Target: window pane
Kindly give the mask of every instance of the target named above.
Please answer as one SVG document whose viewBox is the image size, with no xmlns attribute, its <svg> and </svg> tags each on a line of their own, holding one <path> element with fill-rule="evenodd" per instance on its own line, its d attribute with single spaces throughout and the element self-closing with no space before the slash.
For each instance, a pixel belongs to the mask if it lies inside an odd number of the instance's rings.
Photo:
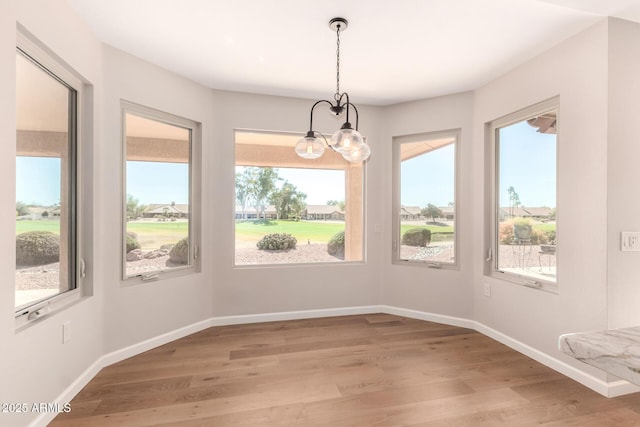
<svg viewBox="0 0 640 427">
<path fill-rule="evenodd" d="M 74 260 L 75 208 L 72 204 L 74 188 L 74 169 L 75 131 L 71 131 L 70 124 L 75 122 L 75 92 L 18 51 L 16 57 L 16 105 L 17 109 L 16 158 L 16 308 L 24 308 L 36 302 L 75 288 Z"/>
<path fill-rule="evenodd" d="M 190 172 L 191 130 L 185 128 L 128 113 L 125 114 L 126 138 L 126 215 L 125 238 L 125 272 L 127 277 L 138 276 L 152 272 L 164 271 L 191 265 L 190 218 Z"/>
<path fill-rule="evenodd" d="M 415 141 L 399 143 L 400 173 L 400 205 L 398 212 L 400 219 L 399 242 L 399 260 L 435 263 L 455 263 L 455 257 L 455 135 L 446 137 L 426 138 Z"/>
<path fill-rule="evenodd" d="M 532 280 L 556 281 L 556 225 L 555 218 L 556 194 L 556 112 L 549 112 L 544 114 L 497 129 L 498 179 L 497 195 L 498 205 L 498 236 L 497 270 L 516 274 Z"/>
<path fill-rule="evenodd" d="M 302 160 L 295 154 L 294 147 L 300 136 L 285 134 L 236 132 L 236 154 L 235 265 L 252 265 L 359 261 L 363 260 L 362 165 L 351 165 L 338 154 L 327 149 L 321 158 L 313 160 Z"/>
</svg>

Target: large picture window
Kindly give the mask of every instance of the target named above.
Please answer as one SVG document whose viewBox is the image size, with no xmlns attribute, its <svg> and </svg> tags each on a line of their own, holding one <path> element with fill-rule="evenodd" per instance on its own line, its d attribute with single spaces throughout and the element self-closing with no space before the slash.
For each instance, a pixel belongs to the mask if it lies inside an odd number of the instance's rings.
<svg viewBox="0 0 640 427">
<path fill-rule="evenodd" d="M 393 258 L 394 262 L 401 263 L 409 262 L 432 267 L 443 267 L 456 265 L 456 212 L 455 207 L 456 185 L 456 154 L 460 131 L 446 131 L 423 134 L 394 137 L 394 197 L 395 201 L 394 226 L 395 232 Z"/>
<path fill-rule="evenodd" d="M 353 164 L 344 160 L 340 154 L 327 150 L 322 158 L 313 160 L 301 159 L 293 149 L 300 136 L 296 134 L 242 131 L 235 131 L 235 160 L 236 168 L 235 191 L 235 266 L 363 261 L 363 164 Z"/>
<path fill-rule="evenodd" d="M 197 254 L 196 242 L 198 223 L 197 193 L 195 189 L 198 181 L 197 174 L 198 168 L 194 161 L 194 152 L 199 146 L 199 125 L 195 122 L 147 108 L 123 102 L 123 123 L 125 158 L 125 179 L 123 219 L 124 226 L 123 243 L 123 278 L 155 279 L 162 273 L 196 268 Z"/>
<path fill-rule="evenodd" d="M 78 92 L 80 84 L 74 79 L 56 74 L 39 60 L 35 59 L 28 47 L 18 47 L 16 55 L 16 99 L 17 121 L 16 146 L 16 247 L 15 306 L 18 314 L 27 313 L 29 308 L 78 288 L 77 263 L 77 217 L 76 213 L 77 187 L 76 161 L 77 147 Z"/>
<path fill-rule="evenodd" d="M 488 257 L 492 273 L 534 287 L 555 287 L 557 280 L 557 234 L 556 211 L 557 139 L 558 121 L 557 100 L 553 100 L 510 115 L 489 125 L 489 131 L 495 157 L 493 188 L 494 202 L 492 236 L 493 243 L 492 256 Z"/>
</svg>

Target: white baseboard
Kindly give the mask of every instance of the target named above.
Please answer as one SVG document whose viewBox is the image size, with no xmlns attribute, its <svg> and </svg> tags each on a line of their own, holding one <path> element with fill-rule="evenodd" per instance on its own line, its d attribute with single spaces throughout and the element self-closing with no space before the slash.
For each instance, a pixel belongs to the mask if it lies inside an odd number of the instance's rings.
<svg viewBox="0 0 640 427">
<path fill-rule="evenodd" d="M 618 381 L 608 383 L 608 393 L 607 397 L 616 397 L 624 395 L 633 393 L 640 392 L 640 387 L 633 384 L 625 380 L 616 380 Z"/>
<path fill-rule="evenodd" d="M 609 392 L 609 384 L 560 360 L 527 345 L 476 321 L 475 329 L 479 332 L 519 352 L 560 373 L 567 376 L 601 394 L 606 397 L 610 397 Z"/>
<path fill-rule="evenodd" d="M 69 402 L 103 368 L 133 356 L 210 327 L 254 323 L 363 314 L 384 313 L 472 329 L 477 331 L 569 377 L 606 397 L 614 397 L 640 391 L 639 387 L 622 380 L 608 383 L 597 378 L 547 354 L 533 348 L 502 333 L 473 320 L 384 305 L 324 309 L 244 315 L 215 317 L 189 325 L 107 354 L 101 357 L 84 371 L 54 402 L 62 404 Z M 45 426 L 53 420 L 57 414 L 53 413 L 43 413 L 31 423 L 32 427 Z"/>
<path fill-rule="evenodd" d="M 111 365 L 133 356 L 160 346 L 184 337 L 200 331 L 206 329 L 211 326 L 211 319 L 201 321 L 160 335 L 107 354 L 102 357 L 101 360 L 103 367 Z"/>
<path fill-rule="evenodd" d="M 456 317 L 438 314 L 424 312 L 408 309 L 390 306 L 380 306 L 383 313 L 391 314 L 401 316 L 422 320 L 454 326 L 472 329 L 475 329 L 476 322 L 467 319 Z"/>
<path fill-rule="evenodd" d="M 339 316 L 350 315 L 378 313 L 382 312 L 382 306 L 375 305 L 373 306 L 365 306 L 338 308 L 310 310 L 303 311 L 283 312 L 243 315 L 216 317 L 210 319 L 210 326 L 220 326 L 241 324 L 270 322 L 275 321 L 294 320 L 316 318 Z"/>
</svg>

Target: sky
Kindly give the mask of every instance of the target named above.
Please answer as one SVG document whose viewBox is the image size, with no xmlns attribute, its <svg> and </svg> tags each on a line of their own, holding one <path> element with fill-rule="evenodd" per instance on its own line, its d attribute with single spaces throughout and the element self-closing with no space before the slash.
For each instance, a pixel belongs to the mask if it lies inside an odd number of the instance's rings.
<svg viewBox="0 0 640 427">
<path fill-rule="evenodd" d="M 127 187 L 126 192 L 136 197 L 141 205 L 158 204 L 167 204 L 174 202 L 177 204 L 187 204 L 189 201 L 189 171 L 188 164 L 183 163 L 127 161 L 126 174 L 127 172 Z"/>
<path fill-rule="evenodd" d="M 555 207 L 556 136 L 537 133 L 534 128 L 523 122 L 502 128 L 500 135 L 500 206 L 509 206 L 508 187 L 513 186 L 523 206 L 534 207 L 542 206 Z M 429 203 L 442 207 L 454 201 L 454 183 L 452 170 L 455 152 L 453 144 L 402 163 L 401 205 L 425 207 Z M 129 161 L 127 165 L 127 192 L 137 198 L 140 204 L 188 203 L 188 165 L 180 163 L 139 162 Z M 17 177 L 16 200 L 29 204 L 50 206 L 60 202 L 60 158 L 16 157 Z M 307 204 L 320 205 L 330 200 L 345 200 L 344 171 L 310 169 L 277 168 L 280 177 L 296 186 L 298 190 L 307 194 Z"/>
<path fill-rule="evenodd" d="M 401 169 L 401 206 L 417 206 L 424 208 L 430 203 L 439 207 L 446 207 L 450 202 L 454 202 L 454 172 L 455 144 L 450 144 L 446 146 L 402 162 Z"/>
<path fill-rule="evenodd" d="M 506 189 L 512 186 L 518 195 L 522 206 L 529 207 L 556 207 L 556 134 L 540 134 L 531 126 L 524 122 L 520 122 L 501 129 L 500 134 L 500 206 L 509 206 L 509 197 Z"/>
<path fill-rule="evenodd" d="M 309 205 L 325 205 L 329 200 L 345 201 L 345 176 L 344 171 L 320 169 L 277 168 L 275 168 L 282 180 L 279 185 L 280 186 L 286 181 L 294 185 L 298 191 L 305 193 L 307 195 L 306 202 Z M 242 172 L 243 167 L 237 165 L 236 172 Z"/>
<path fill-rule="evenodd" d="M 24 203 L 45 206 L 51 206 L 60 202 L 60 158 L 42 157 L 28 157 L 18 156 L 16 159 L 16 200 Z"/>
<path fill-rule="evenodd" d="M 538 133 L 535 128 L 523 121 L 501 129 L 500 134 L 500 206 L 509 207 L 509 197 L 507 189 L 512 186 L 518 195 L 522 206 L 535 207 L 547 206 L 552 208 L 556 206 L 556 135 Z M 415 206 L 424 207 L 430 203 L 442 208 L 454 201 L 454 182 L 453 169 L 455 152 L 454 145 L 451 144 L 421 156 L 404 161 L 401 168 L 401 204 L 405 206 Z"/>
</svg>

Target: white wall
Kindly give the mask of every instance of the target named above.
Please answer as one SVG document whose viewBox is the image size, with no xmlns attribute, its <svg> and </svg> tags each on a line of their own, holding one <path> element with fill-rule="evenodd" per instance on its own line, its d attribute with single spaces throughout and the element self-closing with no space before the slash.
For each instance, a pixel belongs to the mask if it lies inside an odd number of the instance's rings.
<svg viewBox="0 0 640 427">
<path fill-rule="evenodd" d="M 384 143 L 378 150 L 378 155 L 385 158 L 382 211 L 384 215 L 384 237 L 381 248 L 383 252 L 382 299 L 386 305 L 469 319 L 473 317 L 472 281 L 473 237 L 471 226 L 475 213 L 471 210 L 472 190 L 471 171 L 472 166 L 473 142 L 472 122 L 473 116 L 473 93 L 469 92 L 415 102 L 401 104 L 385 108 L 385 132 Z M 392 161 L 393 137 L 421 133 L 442 131 L 451 129 L 461 129 L 461 137 L 458 143 L 459 157 L 456 207 L 458 242 L 458 270 L 433 269 L 412 265 L 391 265 L 393 235 L 392 222 Z"/>
<path fill-rule="evenodd" d="M 607 322 L 607 229 L 607 21 L 602 22 L 570 39 L 478 90 L 475 98 L 473 191 L 475 196 L 472 210 L 478 214 L 474 219 L 474 298 L 475 320 L 531 347 L 538 351 L 565 361 L 600 378 L 604 378 L 603 374 L 559 353 L 556 347 L 559 334 L 607 328 Z M 487 209 L 484 205 L 485 180 L 484 124 L 490 121 L 557 95 L 560 97 L 558 142 L 558 199 L 557 210 L 559 251 L 557 256 L 559 294 L 536 290 L 483 276 L 483 257 L 491 243 L 484 240 Z M 482 287 L 485 282 L 492 286 L 492 297 L 483 297 Z"/>
<path fill-rule="evenodd" d="M 183 117 L 202 123 L 203 192 L 207 201 L 216 186 L 211 178 L 209 161 L 213 152 L 211 96 L 209 90 L 186 79 L 105 45 L 103 49 L 104 75 L 104 96 L 102 120 L 104 144 L 100 162 L 108 176 L 104 189 L 99 195 L 111 214 L 103 218 L 100 240 L 105 252 L 104 262 L 111 267 L 105 272 L 105 347 L 107 351 L 113 351 L 208 318 L 211 312 L 211 288 L 206 279 L 214 274 L 209 260 L 211 240 L 207 237 L 212 231 L 213 221 L 207 220 L 203 221 L 202 273 L 123 286 L 121 280 L 121 229 L 122 183 L 121 100 L 125 100 Z"/>
<path fill-rule="evenodd" d="M 66 387 L 103 353 L 102 291 L 104 266 L 99 263 L 89 266 L 89 280 L 94 279 L 95 295 L 61 312 L 40 321 L 19 332 L 14 330 L 14 277 L 15 255 L 15 213 L 13 203 L 15 199 L 15 87 L 16 23 L 18 22 L 79 73 L 95 87 L 95 104 L 98 109 L 102 101 L 100 90 L 102 85 L 100 45 L 87 28 L 70 10 L 64 0 L 38 1 L 23 0 L 19 1 L 3 1 L 0 5 L 0 103 L 0 140 L 2 140 L 0 160 L 0 178 L 4 203 L 0 213 L 0 240 L 7 243 L 0 245 L 0 255 L 4 261 L 0 265 L 0 329 L 0 355 L 0 402 L 23 402 L 28 403 L 53 402 Z M 19 426 L 34 418 L 37 414 L 23 415 L 0 414 L 0 424 Z M 62 323 L 70 320 L 72 339 L 66 344 L 62 345 Z M 93 143 L 98 159 L 101 136 L 97 126 L 93 131 L 93 142 L 89 141 L 89 149 Z M 99 260 L 103 253 L 99 242 L 90 240 L 90 249 Z M 84 165 L 89 169 L 100 169 L 97 163 Z M 98 223 L 102 215 L 97 208 L 94 218 Z M 103 191 L 91 182 L 86 182 L 95 191 Z"/>
<path fill-rule="evenodd" d="M 630 22 L 612 18 L 609 23 L 609 90 L 608 169 L 608 182 L 607 186 L 608 206 L 608 300 L 608 320 L 610 329 L 640 325 L 640 252 L 620 252 L 620 231 L 640 231 L 640 199 L 638 191 L 640 180 L 640 129 L 638 118 L 640 105 L 640 25 Z"/>
</svg>

